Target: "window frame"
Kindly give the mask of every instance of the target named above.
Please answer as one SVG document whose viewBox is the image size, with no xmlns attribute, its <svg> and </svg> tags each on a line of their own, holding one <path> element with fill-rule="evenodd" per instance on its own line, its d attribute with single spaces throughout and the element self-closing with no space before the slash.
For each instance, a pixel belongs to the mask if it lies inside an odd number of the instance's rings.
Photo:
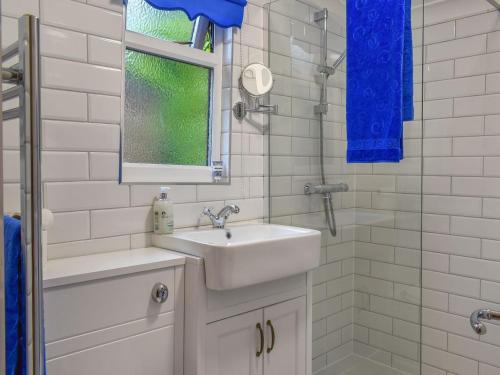
<svg viewBox="0 0 500 375">
<path fill-rule="evenodd" d="M 224 30 L 215 25 L 214 29 L 213 52 L 207 52 L 170 41 L 156 38 L 135 32 L 126 29 L 126 5 L 124 5 L 122 60 L 123 64 L 122 75 L 121 124 L 120 161 L 120 183 L 129 184 L 157 184 L 161 183 L 176 184 L 210 184 L 216 182 L 213 177 L 212 162 L 222 160 L 221 151 L 222 117 L 222 100 L 223 90 L 222 86 L 223 70 Z M 123 148 L 125 137 L 125 81 L 126 77 L 125 54 L 127 48 L 140 52 L 199 66 L 208 68 L 212 70 L 210 88 L 210 108 L 209 117 L 207 166 L 136 163 L 128 163 L 123 161 Z"/>
</svg>

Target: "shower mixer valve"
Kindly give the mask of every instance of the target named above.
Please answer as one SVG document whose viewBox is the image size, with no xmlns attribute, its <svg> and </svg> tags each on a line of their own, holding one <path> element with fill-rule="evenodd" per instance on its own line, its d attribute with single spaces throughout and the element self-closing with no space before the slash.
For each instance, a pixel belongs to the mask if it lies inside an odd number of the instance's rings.
<svg viewBox="0 0 500 375">
<path fill-rule="evenodd" d="M 333 193 L 346 192 L 350 189 L 348 185 L 344 183 L 324 185 L 312 185 L 311 183 L 307 183 L 304 187 L 304 192 L 306 195 L 317 194 L 329 194 Z"/>
</svg>

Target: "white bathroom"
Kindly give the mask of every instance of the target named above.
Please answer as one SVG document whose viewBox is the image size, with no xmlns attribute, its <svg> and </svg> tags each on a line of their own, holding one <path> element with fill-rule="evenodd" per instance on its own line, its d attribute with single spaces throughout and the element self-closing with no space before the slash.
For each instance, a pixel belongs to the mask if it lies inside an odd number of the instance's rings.
<svg viewBox="0 0 500 375">
<path fill-rule="evenodd" d="M 0 207 L 3 226 L 0 255 L 0 375 L 500 375 L 500 0 L 0 0 L 1 123 L 0 142 Z"/>
</svg>

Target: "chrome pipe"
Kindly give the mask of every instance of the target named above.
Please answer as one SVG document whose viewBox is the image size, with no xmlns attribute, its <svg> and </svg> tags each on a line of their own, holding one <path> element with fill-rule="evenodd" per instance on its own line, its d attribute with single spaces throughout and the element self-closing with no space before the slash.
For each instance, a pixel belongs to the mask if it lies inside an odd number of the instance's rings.
<svg viewBox="0 0 500 375">
<path fill-rule="evenodd" d="M 328 71 L 320 71 L 321 77 L 321 86 L 320 101 L 319 105 L 314 108 L 315 113 L 319 113 L 320 133 L 320 161 L 321 183 L 326 186 L 326 177 L 324 161 L 325 157 L 325 143 L 324 126 L 325 116 L 328 111 L 328 87 L 327 87 L 329 75 Z M 325 67 L 328 63 L 328 9 L 324 8 L 322 11 L 315 13 L 315 22 L 319 24 L 322 30 L 321 35 L 321 42 L 322 46 L 321 51 L 321 65 Z M 325 217 L 330 234 L 335 237 L 337 235 L 337 231 L 335 215 L 331 194 L 325 192 L 323 201 Z"/>
<path fill-rule="evenodd" d="M 480 309 L 473 312 L 470 317 L 470 323 L 473 330 L 479 335 L 483 335 L 487 333 L 487 329 L 482 321 L 483 319 L 488 320 L 500 320 L 500 311 L 495 311 L 488 309 Z"/>
<path fill-rule="evenodd" d="M 246 112 L 259 113 L 267 113 L 276 114 L 278 111 L 278 105 L 266 105 L 260 104 L 255 108 L 245 108 Z"/>
<path fill-rule="evenodd" d="M 18 86 L 14 86 L 2 92 L 2 101 L 6 101 L 11 100 L 19 96 L 20 92 L 20 90 Z"/>
<path fill-rule="evenodd" d="M 3 49 L 2 52 L 2 60 L 5 61 L 13 57 L 18 54 L 19 50 L 19 46 L 18 42 L 16 42 Z"/>
<path fill-rule="evenodd" d="M 5 281 L 4 236 L 4 223 L 3 219 L 4 209 L 3 200 L 4 202 L 3 191 L 3 131 L 0 131 L 0 176 L 2 176 L 0 187 L 0 223 L 2 230 L 0 230 L 0 374 L 6 374 L 6 342 L 5 297 Z M 3 129 L 2 111 L 0 111 L 0 130 Z M 3 73 L 0 76 L 0 87 L 3 87 Z M 0 30 L 2 30 L 2 17 L 0 17 Z M 0 70 L 2 66 L 2 57 L 0 54 Z M 0 0 L 0 2 L 0 15 L 2 7 Z M 0 99 L 2 99 L 2 93 L 0 90 Z M 0 50 L 1 48 L 1 38 L 0 40 Z M 0 100 L 1 104 L 4 100 Z"/>
<path fill-rule="evenodd" d="M 20 117 L 21 196 L 22 226 L 22 246 L 26 269 L 26 299 L 27 335 L 26 346 L 28 375 L 44 375 L 45 361 L 44 348 L 43 301 L 42 252 L 41 241 L 42 231 L 41 158 L 40 108 L 39 20 L 31 15 L 24 15 L 19 22 L 19 33 L 20 37 L 19 46 L 19 65 L 23 72 L 22 93 L 19 100 L 21 110 Z"/>
<path fill-rule="evenodd" d="M 348 185 L 344 183 L 335 184 L 317 185 L 313 185 L 309 183 L 304 186 L 304 192 L 306 195 L 317 194 L 323 194 L 334 193 L 347 192 L 349 189 Z"/>
<path fill-rule="evenodd" d="M 2 112 L 2 116 L 4 121 L 13 120 L 11 119 L 19 118 L 21 113 L 20 109 L 19 108 L 15 108 L 13 109 L 7 110 Z"/>
</svg>

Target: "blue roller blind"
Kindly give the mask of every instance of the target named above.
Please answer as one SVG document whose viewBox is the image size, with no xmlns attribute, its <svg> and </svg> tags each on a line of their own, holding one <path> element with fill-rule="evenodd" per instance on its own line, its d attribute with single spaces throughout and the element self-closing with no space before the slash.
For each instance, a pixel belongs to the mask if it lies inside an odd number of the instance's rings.
<svg viewBox="0 0 500 375">
<path fill-rule="evenodd" d="M 181 10 L 185 12 L 192 21 L 199 16 L 204 16 L 217 25 L 224 28 L 235 27 L 241 27 L 242 21 L 243 21 L 244 9 L 247 3 L 247 0 L 144 0 L 152 6 L 158 9 L 165 10 Z M 125 4 L 128 0 L 124 0 Z"/>
</svg>

